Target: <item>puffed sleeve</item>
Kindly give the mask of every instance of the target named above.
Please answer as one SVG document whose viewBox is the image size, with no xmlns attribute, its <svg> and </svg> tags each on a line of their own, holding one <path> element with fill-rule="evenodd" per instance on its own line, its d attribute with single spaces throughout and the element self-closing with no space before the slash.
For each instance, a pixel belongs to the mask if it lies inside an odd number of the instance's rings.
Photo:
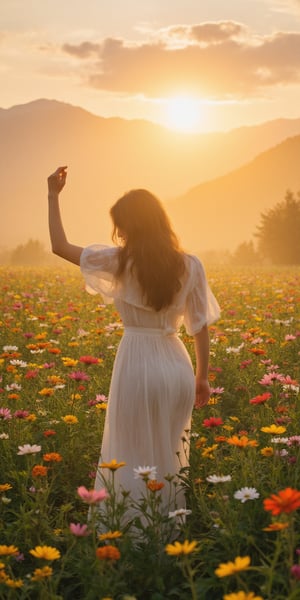
<svg viewBox="0 0 300 600">
<path fill-rule="evenodd" d="M 91 294 L 100 293 L 105 303 L 112 303 L 117 291 L 117 283 L 115 276 L 118 264 L 118 256 L 117 258 L 118 248 L 94 244 L 83 249 L 80 260 L 80 268 L 85 281 L 86 290 Z"/>
<path fill-rule="evenodd" d="M 189 335 L 194 335 L 200 331 L 205 324 L 210 325 L 220 317 L 220 308 L 218 303 L 208 284 L 203 266 L 199 259 L 195 256 L 191 256 L 190 269 L 191 267 L 190 280 L 190 290 L 186 299 L 184 315 L 184 324 Z"/>
</svg>

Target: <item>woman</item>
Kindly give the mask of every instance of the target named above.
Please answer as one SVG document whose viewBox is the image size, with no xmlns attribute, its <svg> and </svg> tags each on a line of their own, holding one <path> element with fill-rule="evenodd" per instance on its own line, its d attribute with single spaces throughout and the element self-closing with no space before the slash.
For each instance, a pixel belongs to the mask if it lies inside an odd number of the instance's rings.
<svg viewBox="0 0 300 600">
<path fill-rule="evenodd" d="M 183 447 L 184 431 L 189 429 L 194 402 L 199 407 L 205 406 L 209 399 L 208 367 L 209 345 L 208 325 L 219 317 L 219 306 L 207 284 L 203 267 L 198 259 L 181 251 L 166 214 L 159 201 L 147 190 L 132 190 L 117 201 L 110 211 L 114 228 L 113 239 L 119 243 L 114 247 L 93 245 L 83 249 L 68 242 L 62 224 L 59 206 L 59 195 L 66 182 L 66 167 L 60 167 L 48 178 L 49 200 L 49 228 L 53 252 L 80 267 L 86 282 L 87 291 L 100 294 L 105 302 L 114 302 L 124 324 L 124 334 L 117 351 L 112 376 L 99 465 L 114 460 L 127 463 L 115 473 L 118 488 L 130 491 L 132 499 L 137 500 L 145 487 L 139 476 L 139 467 L 151 466 L 149 476 L 162 481 L 167 476 L 176 476 L 180 468 L 188 465 L 188 452 Z M 194 337 L 196 361 L 196 378 L 194 374 L 190 356 L 176 333 L 183 322 L 188 333 Z M 95 484 L 95 489 L 104 486 L 100 467 Z M 182 494 L 173 503 L 173 508 L 185 506 Z M 166 506 L 169 493 L 167 487 L 161 492 Z"/>
</svg>

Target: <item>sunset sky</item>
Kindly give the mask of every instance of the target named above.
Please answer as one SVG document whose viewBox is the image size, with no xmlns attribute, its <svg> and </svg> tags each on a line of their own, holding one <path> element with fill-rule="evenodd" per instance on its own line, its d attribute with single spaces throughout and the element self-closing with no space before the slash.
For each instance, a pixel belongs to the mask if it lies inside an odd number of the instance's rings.
<svg viewBox="0 0 300 600">
<path fill-rule="evenodd" d="M 1 0 L 0 45 L 0 108 L 6 108 L 40 98 L 55 99 L 79 106 L 104 117 L 143 118 L 171 127 L 195 131 L 227 130 L 244 125 L 250 125 L 281 117 L 292 118 L 300 117 L 300 0 L 147 0 L 18 0 Z"/>
</svg>

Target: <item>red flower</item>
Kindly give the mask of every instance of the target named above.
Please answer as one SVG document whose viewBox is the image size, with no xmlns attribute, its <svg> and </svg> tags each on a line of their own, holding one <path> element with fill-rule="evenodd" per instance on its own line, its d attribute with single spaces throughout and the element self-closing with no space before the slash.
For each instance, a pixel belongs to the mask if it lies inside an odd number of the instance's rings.
<svg viewBox="0 0 300 600">
<path fill-rule="evenodd" d="M 95 357 L 88 355 L 84 356 L 81 356 L 79 359 L 79 361 L 84 363 L 87 364 L 95 364 L 99 363 L 99 359 Z"/>
<path fill-rule="evenodd" d="M 250 399 L 249 403 L 252 404 L 259 404 L 263 403 L 272 397 L 271 393 L 266 392 L 251 399 Z"/>
<path fill-rule="evenodd" d="M 216 427 L 224 424 L 222 418 L 216 417 L 211 417 L 207 419 L 204 419 L 202 424 L 203 426 L 208 428 L 211 427 Z"/>
<path fill-rule="evenodd" d="M 296 510 L 300 507 L 300 491 L 289 487 L 286 488 L 286 489 L 279 491 L 277 495 L 273 494 L 272 493 L 271 497 L 264 500 L 264 509 L 270 511 L 271 511 L 272 515 L 278 515 L 284 513 L 290 513 Z"/>
</svg>

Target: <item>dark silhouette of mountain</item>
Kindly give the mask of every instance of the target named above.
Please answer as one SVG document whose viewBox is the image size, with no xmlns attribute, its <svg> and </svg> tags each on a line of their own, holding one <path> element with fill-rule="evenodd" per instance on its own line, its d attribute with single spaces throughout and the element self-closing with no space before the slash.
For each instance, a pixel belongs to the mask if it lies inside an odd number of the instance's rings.
<svg viewBox="0 0 300 600">
<path fill-rule="evenodd" d="M 68 165 L 68 183 L 62 194 L 62 208 L 67 234 L 72 242 L 83 245 L 96 241 L 110 243 L 111 225 L 108 210 L 115 200 L 126 191 L 132 188 L 142 187 L 150 189 L 165 202 L 177 197 L 202 182 L 223 176 L 254 159 L 257 154 L 271 147 L 292 135 L 300 134 L 300 119 L 271 121 L 254 127 L 244 127 L 226 133 L 186 134 L 172 131 L 147 121 L 98 117 L 80 108 L 52 100 L 39 100 L 0 111 L 0 144 L 1 154 L 0 169 L 2 217 L 0 227 L 1 247 L 13 247 L 30 239 L 39 239 L 49 247 L 47 224 L 47 176 L 59 165 Z M 178 214 L 185 213 L 178 232 L 185 238 L 185 222 L 191 223 L 190 229 L 196 228 L 193 235 L 189 232 L 184 242 L 189 248 L 199 247 L 197 230 L 198 225 L 185 205 L 188 193 Z M 209 246 L 224 246 L 228 239 L 228 231 L 222 236 L 209 240 Z M 201 220 L 210 225 L 210 206 L 204 207 L 202 201 L 196 201 L 202 203 Z M 282 173 L 282 188 L 292 187 L 287 175 Z M 218 193 L 226 207 L 225 195 L 219 187 Z M 179 202 L 168 202 L 174 211 Z M 253 174 L 253 195 L 256 191 L 254 184 L 257 177 Z M 213 181 L 205 185 L 217 185 Z M 239 187 L 243 191 L 243 181 Z M 219 203 L 218 212 L 223 207 Z M 221 218 L 220 212 L 216 217 Z"/>
<path fill-rule="evenodd" d="M 192 189 L 186 194 L 168 203 L 168 211 L 171 217 L 174 228 L 180 231 L 181 239 L 185 246 L 196 251 L 205 251 L 213 249 L 227 249 L 232 250 L 243 241 L 250 241 L 261 220 L 261 213 L 266 213 L 279 202 L 283 201 L 288 190 L 295 193 L 300 191 L 300 171 L 299 167 L 300 145 L 300 136 L 295 136 L 284 141 L 275 147 L 261 154 L 248 164 L 226 175 L 201 184 Z"/>
</svg>

